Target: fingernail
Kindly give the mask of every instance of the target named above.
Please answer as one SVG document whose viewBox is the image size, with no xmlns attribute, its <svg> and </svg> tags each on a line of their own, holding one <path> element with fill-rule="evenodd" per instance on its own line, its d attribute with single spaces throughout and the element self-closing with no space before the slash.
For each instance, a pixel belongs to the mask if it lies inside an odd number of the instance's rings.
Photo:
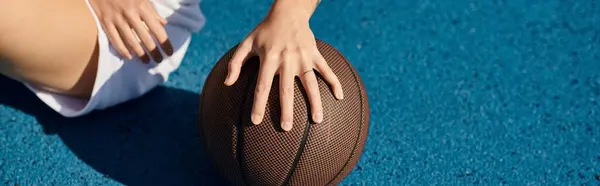
<svg viewBox="0 0 600 186">
<path fill-rule="evenodd" d="M 163 59 L 162 55 L 159 54 L 154 56 L 157 63 L 161 63 Z"/>
<path fill-rule="evenodd" d="M 143 55 L 141 58 L 141 59 L 143 62 L 144 63 L 149 63 L 150 60 L 148 55 Z"/>
<path fill-rule="evenodd" d="M 162 45 L 165 53 L 169 56 L 173 55 L 174 51 L 173 52 L 173 47 L 169 40 L 166 40 Z"/>
<path fill-rule="evenodd" d="M 258 123 L 259 125 L 262 120 L 262 117 L 260 115 L 256 114 L 252 114 L 251 119 L 253 123 L 253 124 L 257 125 Z"/>
<path fill-rule="evenodd" d="M 290 131 L 292 128 L 292 123 L 290 122 L 282 122 L 282 126 L 281 126 L 284 131 Z"/>
<path fill-rule="evenodd" d="M 173 49 L 171 48 L 167 48 L 165 52 L 166 54 L 170 56 L 173 55 Z"/>
<path fill-rule="evenodd" d="M 339 99 L 344 99 L 344 95 L 343 92 L 339 91 L 337 92 L 336 93 L 336 97 Z"/>
<path fill-rule="evenodd" d="M 225 79 L 224 84 L 228 85 L 227 84 L 229 83 L 227 83 L 230 77 L 230 76 L 228 73 Z"/>
<path fill-rule="evenodd" d="M 316 123 L 322 123 L 323 119 L 323 114 L 322 112 L 318 112 L 317 114 L 316 112 L 314 119 Z"/>
</svg>

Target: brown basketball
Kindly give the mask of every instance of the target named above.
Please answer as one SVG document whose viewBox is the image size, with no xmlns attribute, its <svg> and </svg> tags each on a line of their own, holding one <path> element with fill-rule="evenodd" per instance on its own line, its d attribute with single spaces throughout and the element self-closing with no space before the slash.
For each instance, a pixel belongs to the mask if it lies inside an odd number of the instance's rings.
<svg viewBox="0 0 600 186">
<path fill-rule="evenodd" d="M 234 185 L 337 185 L 352 171 L 361 156 L 367 137 L 369 125 L 369 106 L 364 84 L 356 71 L 343 55 L 334 48 L 322 41 L 316 40 L 319 50 L 341 82 L 344 93 L 344 100 L 336 100 L 329 86 L 323 78 L 317 74 L 323 107 L 324 121 L 315 125 L 310 118 L 309 101 L 300 81 L 296 77 L 293 129 L 284 133 L 280 127 L 280 113 L 278 76 L 275 76 L 267 105 L 265 116 L 261 124 L 253 125 L 250 119 L 259 66 L 259 57 L 250 58 L 244 65 L 239 78 L 233 86 L 227 87 L 223 83 L 227 74 L 227 66 L 237 46 L 228 51 L 216 64 L 207 78 L 203 89 L 200 106 L 200 132 L 217 171 Z"/>
</svg>

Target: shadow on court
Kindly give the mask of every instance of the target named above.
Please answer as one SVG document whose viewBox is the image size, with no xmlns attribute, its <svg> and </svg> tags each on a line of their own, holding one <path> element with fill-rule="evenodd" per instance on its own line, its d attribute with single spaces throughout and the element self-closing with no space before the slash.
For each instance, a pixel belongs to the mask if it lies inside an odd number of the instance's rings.
<svg viewBox="0 0 600 186">
<path fill-rule="evenodd" d="M 199 93 L 173 88 L 161 86 L 142 97 L 103 111 L 94 112 L 89 115 L 77 118 L 64 118 L 50 109 L 21 84 L 0 75 L 0 83 L 4 89 L 9 91 L 0 91 L 0 104 L 12 107 L 20 110 L 35 117 L 47 135 L 58 135 L 69 149 L 81 160 L 108 178 L 115 180 L 125 185 L 219 185 L 226 183 L 212 169 L 208 155 L 204 150 L 198 129 L 198 115 Z"/>
</svg>

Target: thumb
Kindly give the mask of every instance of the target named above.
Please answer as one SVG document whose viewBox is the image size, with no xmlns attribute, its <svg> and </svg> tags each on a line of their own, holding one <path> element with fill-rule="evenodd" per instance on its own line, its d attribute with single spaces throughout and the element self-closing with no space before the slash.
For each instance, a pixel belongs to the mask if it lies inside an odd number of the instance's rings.
<svg viewBox="0 0 600 186">
<path fill-rule="evenodd" d="M 231 59 L 228 65 L 228 73 L 224 83 L 225 85 L 230 86 L 234 84 L 237 80 L 239 76 L 241 69 L 247 58 L 251 55 L 252 51 L 252 42 L 250 38 L 245 39 L 240 45 L 239 44 L 234 55 Z"/>
</svg>

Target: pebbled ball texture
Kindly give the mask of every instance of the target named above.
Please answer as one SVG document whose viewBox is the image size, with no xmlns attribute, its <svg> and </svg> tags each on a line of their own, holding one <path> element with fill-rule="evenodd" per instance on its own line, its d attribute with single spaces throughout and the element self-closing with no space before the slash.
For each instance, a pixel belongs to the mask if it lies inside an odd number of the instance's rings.
<svg viewBox="0 0 600 186">
<path fill-rule="evenodd" d="M 238 80 L 233 86 L 227 87 L 223 83 L 227 74 L 227 65 L 237 46 L 228 51 L 215 65 L 207 78 L 203 89 L 200 106 L 200 121 L 199 128 L 207 149 L 218 172 L 235 185 L 335 185 L 340 183 L 356 165 L 362 153 L 367 137 L 369 125 L 369 106 L 365 87 L 357 72 L 343 55 L 334 48 L 321 40 L 317 40 L 318 48 L 340 81 L 344 91 L 344 100 L 335 99 L 332 90 L 320 75 L 316 72 L 324 111 L 324 122 L 317 124 L 311 121 L 308 98 L 299 79 L 296 78 L 294 101 L 294 125 L 291 131 L 284 133 L 280 127 L 280 113 L 278 76 L 274 77 L 263 122 L 258 125 L 251 124 L 250 115 L 260 62 L 258 57 L 250 58 L 244 65 Z"/>
</svg>

